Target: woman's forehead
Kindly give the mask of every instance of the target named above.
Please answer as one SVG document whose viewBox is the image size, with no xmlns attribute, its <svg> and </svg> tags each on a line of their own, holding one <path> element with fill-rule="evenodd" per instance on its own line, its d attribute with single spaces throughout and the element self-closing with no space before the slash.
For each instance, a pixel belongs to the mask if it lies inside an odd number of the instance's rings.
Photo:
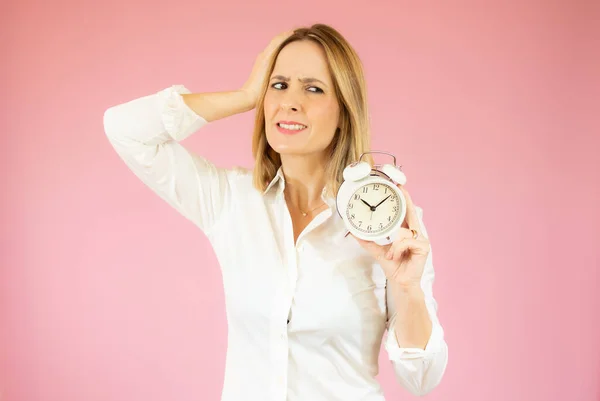
<svg viewBox="0 0 600 401">
<path fill-rule="evenodd" d="M 300 78 L 316 78 L 324 81 L 329 79 L 329 69 L 323 49 L 317 44 L 310 41 L 293 42 L 284 47 L 278 56 L 272 76 L 279 75 L 293 79 Z"/>
</svg>

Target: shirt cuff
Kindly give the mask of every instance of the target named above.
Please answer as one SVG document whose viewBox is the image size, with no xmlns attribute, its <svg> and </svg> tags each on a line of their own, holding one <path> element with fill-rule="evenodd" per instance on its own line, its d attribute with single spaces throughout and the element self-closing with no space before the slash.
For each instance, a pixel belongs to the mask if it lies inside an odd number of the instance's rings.
<svg viewBox="0 0 600 401">
<path fill-rule="evenodd" d="M 168 134 L 176 141 L 180 141 L 186 138 L 206 124 L 208 123 L 204 118 L 195 113 L 184 101 L 181 95 L 192 93 L 184 85 L 174 85 L 158 92 L 159 103 L 159 107 L 163 124 Z"/>
<path fill-rule="evenodd" d="M 387 338 L 384 344 L 390 360 L 393 361 L 399 361 L 409 359 L 417 359 L 426 358 L 438 352 L 442 349 L 443 335 L 443 330 L 439 324 L 433 324 L 430 337 L 425 349 L 417 348 L 408 348 L 400 347 L 396 338 L 395 325 L 395 319 L 390 323 Z"/>
</svg>

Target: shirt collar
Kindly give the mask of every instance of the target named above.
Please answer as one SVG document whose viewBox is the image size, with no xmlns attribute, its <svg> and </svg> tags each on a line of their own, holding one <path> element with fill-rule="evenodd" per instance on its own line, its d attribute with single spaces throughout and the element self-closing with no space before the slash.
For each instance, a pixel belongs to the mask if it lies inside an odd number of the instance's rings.
<svg viewBox="0 0 600 401">
<path fill-rule="evenodd" d="M 278 169 L 276 174 L 270 182 L 267 187 L 263 192 L 263 195 L 265 195 L 277 184 L 279 184 L 276 189 L 278 194 L 282 192 L 285 186 L 285 180 L 283 174 L 282 168 L 281 165 Z"/>
</svg>

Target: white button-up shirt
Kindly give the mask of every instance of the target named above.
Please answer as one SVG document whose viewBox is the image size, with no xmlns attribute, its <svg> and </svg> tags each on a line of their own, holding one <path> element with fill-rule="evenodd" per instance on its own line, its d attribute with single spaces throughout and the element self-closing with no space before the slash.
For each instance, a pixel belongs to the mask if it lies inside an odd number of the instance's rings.
<svg viewBox="0 0 600 401">
<path fill-rule="evenodd" d="M 228 344 L 222 401 L 335 401 L 381 401 L 385 398 L 377 380 L 379 351 L 386 332 L 385 347 L 399 383 L 413 394 L 426 394 L 440 382 L 447 364 L 447 347 L 437 315 L 437 305 L 432 294 L 434 272 L 430 253 L 421 282 L 433 328 L 426 349 L 400 348 L 394 332 L 395 310 L 392 294 L 386 287 L 386 277 L 381 267 L 351 236 L 345 237 L 346 229 L 337 212 L 335 200 L 321 195 L 329 207 L 314 218 L 294 243 L 292 222 L 283 194 L 285 182 L 281 169 L 263 193 L 252 186 L 252 171 L 244 168 L 218 168 L 204 157 L 190 152 L 178 142 L 200 129 L 208 122 L 184 104 L 181 94 L 191 92 L 181 85 L 176 85 L 110 108 L 104 114 L 105 132 L 112 146 L 132 171 L 153 191 L 203 231 L 209 239 L 221 266 L 225 295 L 228 326 Z M 422 209 L 416 206 L 421 225 L 421 232 L 427 236 L 422 220 Z"/>
</svg>

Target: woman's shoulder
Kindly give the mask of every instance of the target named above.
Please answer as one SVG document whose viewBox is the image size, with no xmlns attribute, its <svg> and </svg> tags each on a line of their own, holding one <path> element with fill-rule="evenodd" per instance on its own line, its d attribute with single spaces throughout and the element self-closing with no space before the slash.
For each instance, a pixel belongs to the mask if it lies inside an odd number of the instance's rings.
<svg viewBox="0 0 600 401">
<path fill-rule="evenodd" d="M 262 199 L 266 194 L 268 190 L 272 185 L 268 185 L 266 189 L 260 190 L 255 186 L 254 174 L 256 174 L 256 170 L 254 168 L 237 165 L 226 169 L 226 170 L 230 187 L 233 191 L 242 196 L 257 196 Z M 276 176 L 271 184 L 276 181 Z"/>
<path fill-rule="evenodd" d="M 239 165 L 235 165 L 224 169 L 228 179 L 230 185 L 239 191 L 247 191 L 251 189 L 253 185 L 253 176 L 254 172 L 253 169 L 243 166 Z"/>
<path fill-rule="evenodd" d="M 239 165 L 236 165 L 228 167 L 222 169 L 227 176 L 229 180 L 236 181 L 241 181 L 252 180 L 253 170 L 246 167 Z"/>
</svg>

